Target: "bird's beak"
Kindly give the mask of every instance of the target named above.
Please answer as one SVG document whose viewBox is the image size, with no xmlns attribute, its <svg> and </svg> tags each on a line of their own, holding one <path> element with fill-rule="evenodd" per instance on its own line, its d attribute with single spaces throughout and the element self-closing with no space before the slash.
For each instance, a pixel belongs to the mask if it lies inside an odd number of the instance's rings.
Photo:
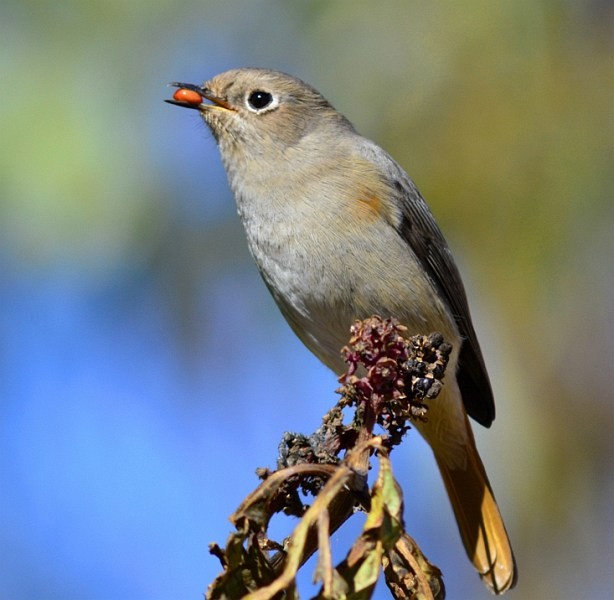
<svg viewBox="0 0 614 600">
<path fill-rule="evenodd" d="M 203 98 L 213 103 L 212 105 L 206 104 L 201 101 L 199 102 L 197 97 L 194 95 L 194 101 L 175 96 L 171 99 L 166 99 L 165 102 L 187 108 L 201 110 L 208 106 L 215 106 L 229 110 L 234 110 L 226 100 L 215 95 L 207 88 L 194 84 L 179 82 L 170 82 L 168 86 L 176 87 L 180 90 L 184 89 L 194 92 L 200 96 L 202 101 Z"/>
</svg>

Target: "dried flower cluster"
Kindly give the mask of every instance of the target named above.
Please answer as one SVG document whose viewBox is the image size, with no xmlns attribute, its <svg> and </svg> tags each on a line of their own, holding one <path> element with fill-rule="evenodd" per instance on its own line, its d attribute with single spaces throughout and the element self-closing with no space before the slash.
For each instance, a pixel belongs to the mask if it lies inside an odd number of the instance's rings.
<svg viewBox="0 0 614 600">
<path fill-rule="evenodd" d="M 425 336 L 403 337 L 407 329 L 392 318 L 384 320 L 378 317 L 372 317 L 363 321 L 357 321 L 351 328 L 352 338 L 342 352 L 348 365 L 348 372 L 339 379 L 342 386 L 339 390 L 348 404 L 356 407 L 359 411 L 372 412 L 375 420 L 390 436 L 389 444 L 394 445 L 399 443 L 411 420 L 427 419 L 427 407 L 423 400 L 436 398 L 442 388 L 441 381 L 452 349 L 450 344 L 445 343 L 441 334 L 435 333 Z"/>
<path fill-rule="evenodd" d="M 341 350 L 348 367 L 347 372 L 338 379 L 342 386 L 338 391 L 342 396 L 340 402 L 324 416 L 321 427 L 310 435 L 286 432 L 279 445 L 278 470 L 300 464 L 339 464 L 342 452 L 346 452 L 354 447 L 363 431 L 363 441 L 374 434 L 374 426 L 379 425 L 386 434 L 383 443 L 389 450 L 398 445 L 414 420 L 426 420 L 428 408 L 423 400 L 436 398 L 441 389 L 441 384 L 451 349 L 439 332 L 424 336 L 403 337 L 407 329 L 392 318 L 385 320 L 375 316 L 362 321 L 356 321 L 351 328 L 351 337 L 347 346 Z M 278 510 L 298 517 L 307 509 L 300 499 L 300 493 L 315 496 L 326 482 L 321 477 L 315 476 L 289 478 L 284 487 L 283 498 L 278 499 Z M 345 407 L 355 407 L 352 423 L 344 424 L 343 411 Z M 265 479 L 270 472 L 262 470 L 259 475 Z"/>
</svg>

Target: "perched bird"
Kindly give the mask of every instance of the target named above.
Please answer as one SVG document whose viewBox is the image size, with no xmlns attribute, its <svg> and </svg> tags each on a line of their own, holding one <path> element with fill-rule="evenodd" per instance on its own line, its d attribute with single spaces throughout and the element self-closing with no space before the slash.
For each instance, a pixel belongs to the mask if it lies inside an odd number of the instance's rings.
<svg viewBox="0 0 614 600">
<path fill-rule="evenodd" d="M 201 85 L 173 83 L 178 89 L 170 103 L 198 110 L 216 139 L 252 254 L 265 282 L 290 326 L 302 341 L 325 364 L 337 373 L 345 370 L 339 350 L 346 344 L 351 323 L 375 314 L 399 319 L 411 335 L 439 331 L 453 346 L 443 391 L 429 406 L 428 422 L 415 424 L 432 449 L 444 481 L 468 556 L 487 587 L 499 595 L 515 585 L 517 572 L 510 542 L 475 442 L 467 415 L 488 428 L 495 417 L 493 394 L 471 318 L 463 285 L 449 248 L 425 201 L 408 175 L 383 149 L 364 137 L 317 90 L 297 78 L 273 70 L 246 68 L 227 71 Z"/>
</svg>

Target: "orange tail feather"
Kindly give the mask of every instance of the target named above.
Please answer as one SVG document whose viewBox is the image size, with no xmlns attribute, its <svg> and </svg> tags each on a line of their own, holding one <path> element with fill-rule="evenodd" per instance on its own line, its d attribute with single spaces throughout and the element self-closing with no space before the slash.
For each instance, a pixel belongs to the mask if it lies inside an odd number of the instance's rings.
<svg viewBox="0 0 614 600">
<path fill-rule="evenodd" d="M 466 470 L 449 468 L 436 454 L 437 460 L 454 512 L 467 554 L 480 575 L 483 582 L 494 594 L 501 594 L 515 586 L 517 575 L 517 570 L 511 545 L 504 524 L 482 463 L 477 451 L 469 423 L 467 424 L 470 434 L 466 449 L 467 455 Z"/>
</svg>

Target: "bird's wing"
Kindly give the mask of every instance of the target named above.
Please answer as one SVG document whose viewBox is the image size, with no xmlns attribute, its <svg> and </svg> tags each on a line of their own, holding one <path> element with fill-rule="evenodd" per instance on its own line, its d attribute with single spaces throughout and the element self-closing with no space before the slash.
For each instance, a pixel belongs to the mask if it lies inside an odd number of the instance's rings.
<svg viewBox="0 0 614 600">
<path fill-rule="evenodd" d="M 494 419 L 495 415 L 494 397 L 482 354 L 472 322 L 465 291 L 460 275 L 448 246 L 426 203 L 409 177 L 401 171 L 403 177 L 396 178 L 394 184 L 394 193 L 398 194 L 401 211 L 401 219 L 397 226 L 397 230 L 410 246 L 431 280 L 447 303 L 464 341 L 460 349 L 457 379 L 467 413 L 480 424 L 489 427 Z"/>
</svg>

